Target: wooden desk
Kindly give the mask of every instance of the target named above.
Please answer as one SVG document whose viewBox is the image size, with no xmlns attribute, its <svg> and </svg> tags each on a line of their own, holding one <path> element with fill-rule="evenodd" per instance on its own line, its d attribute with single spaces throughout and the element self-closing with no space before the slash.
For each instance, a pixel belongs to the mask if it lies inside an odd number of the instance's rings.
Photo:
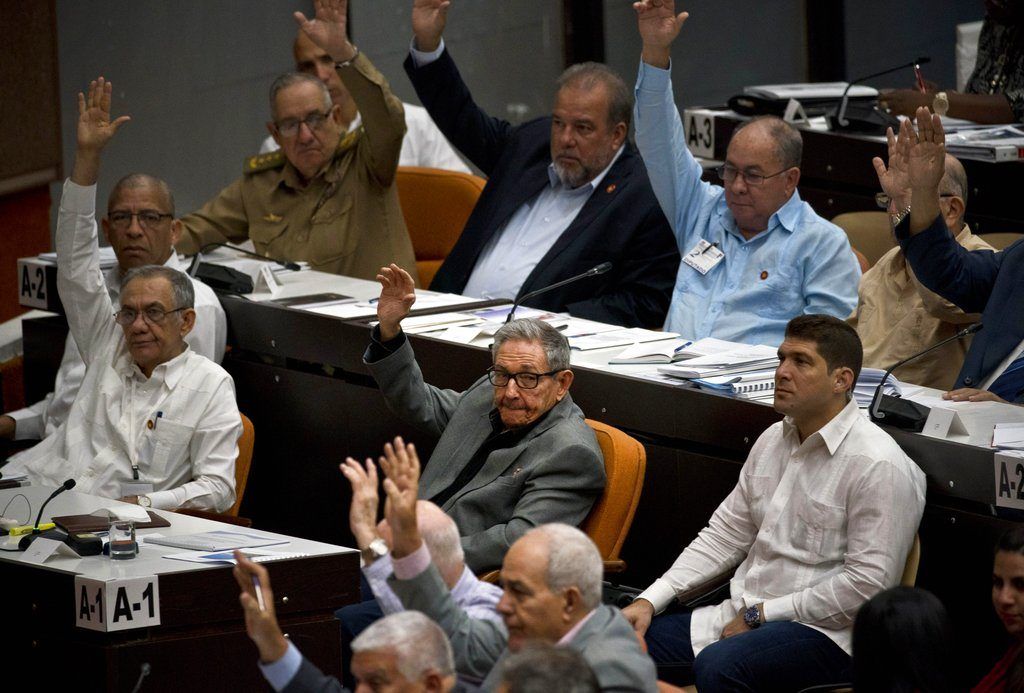
<svg viewBox="0 0 1024 693">
<path fill-rule="evenodd" d="M 142 686 L 143 691 L 187 691 L 270 690 L 257 668 L 257 651 L 246 634 L 238 598 L 239 590 L 229 566 L 209 566 L 162 558 L 182 550 L 146 543 L 135 560 L 114 562 L 102 555 L 78 560 L 52 556 L 42 567 L 20 563 L 20 553 L 0 553 L 0 582 L 6 595 L 1 640 L 4 656 L 41 690 L 132 691 L 144 662 L 151 669 Z M 306 553 L 311 557 L 267 563 L 275 596 L 275 607 L 282 627 L 302 653 L 328 673 L 341 671 L 340 631 L 333 611 L 359 599 L 359 562 L 356 550 L 288 537 L 291 543 L 273 548 Z M 154 627 L 105 634 L 75 627 L 78 604 L 74 588 L 76 573 L 97 579 L 158 575 L 161 625 Z M 57 497 L 47 506 L 45 517 L 86 513 L 118 502 L 69 491 Z M 185 534 L 232 526 L 164 511 L 156 511 L 171 521 L 172 527 L 139 531 L 138 536 Z M 0 490 L 0 508 L 20 492 L 31 501 L 33 517 L 52 489 L 39 487 Z M 28 510 L 20 498 L 11 504 L 8 514 L 24 518 Z"/>
</svg>

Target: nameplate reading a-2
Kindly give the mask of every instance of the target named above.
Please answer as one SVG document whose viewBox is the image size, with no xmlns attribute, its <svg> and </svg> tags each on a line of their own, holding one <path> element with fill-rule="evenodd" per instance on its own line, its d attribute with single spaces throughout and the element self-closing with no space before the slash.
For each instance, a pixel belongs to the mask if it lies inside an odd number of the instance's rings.
<svg viewBox="0 0 1024 693">
<path fill-rule="evenodd" d="M 18 259 L 19 299 L 19 303 L 24 306 L 42 309 L 48 309 L 47 297 L 46 266 L 53 268 L 52 264 L 39 261 L 32 258 Z"/>
<path fill-rule="evenodd" d="M 81 628 L 105 632 L 119 631 L 160 625 L 159 589 L 157 576 L 102 580 L 77 575 L 74 582 L 75 595 L 76 625 Z"/>
<path fill-rule="evenodd" d="M 994 459 L 995 505 L 1001 507 L 1024 510 L 1024 455 L 1017 452 L 995 452 Z"/>
</svg>

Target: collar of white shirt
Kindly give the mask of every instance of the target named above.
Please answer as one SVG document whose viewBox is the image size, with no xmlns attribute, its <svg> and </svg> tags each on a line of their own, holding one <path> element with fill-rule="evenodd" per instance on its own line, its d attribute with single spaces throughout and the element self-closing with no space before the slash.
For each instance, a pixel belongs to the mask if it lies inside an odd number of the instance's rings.
<svg viewBox="0 0 1024 693">
<path fill-rule="evenodd" d="M 830 454 L 834 455 L 837 450 L 855 423 L 861 415 L 856 399 L 852 398 L 842 410 L 819 430 L 812 434 L 800 445 L 799 440 L 799 432 L 795 424 L 790 416 L 786 416 L 783 421 L 784 436 L 793 436 L 799 447 L 815 445 L 819 439 L 824 443 Z"/>
<path fill-rule="evenodd" d="M 182 353 L 167 361 L 156 366 L 150 378 L 146 378 L 132 358 L 125 341 L 123 349 L 119 351 L 115 368 L 122 377 L 135 377 L 145 381 L 153 378 L 162 379 L 169 389 L 174 389 L 187 372 L 186 362 L 191 351 L 186 342 L 185 348 Z"/>
</svg>

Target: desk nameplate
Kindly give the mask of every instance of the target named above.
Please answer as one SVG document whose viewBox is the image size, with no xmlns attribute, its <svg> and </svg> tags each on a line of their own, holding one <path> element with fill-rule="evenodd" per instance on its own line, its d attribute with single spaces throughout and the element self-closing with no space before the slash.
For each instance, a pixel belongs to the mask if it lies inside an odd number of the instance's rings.
<svg viewBox="0 0 1024 693">
<path fill-rule="evenodd" d="M 160 613 L 159 582 L 157 576 L 148 576 L 103 580 L 76 575 L 74 585 L 76 604 L 76 625 L 81 628 L 103 632 L 111 632 L 156 626 L 161 624 Z"/>
</svg>

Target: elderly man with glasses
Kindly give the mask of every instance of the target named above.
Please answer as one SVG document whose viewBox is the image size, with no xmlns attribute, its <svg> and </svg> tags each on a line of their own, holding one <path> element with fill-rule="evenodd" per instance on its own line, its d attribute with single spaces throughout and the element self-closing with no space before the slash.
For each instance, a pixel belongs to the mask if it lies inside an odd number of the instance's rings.
<svg viewBox="0 0 1024 693">
<path fill-rule="evenodd" d="M 980 319 L 980 313 L 966 313 L 954 304 L 926 288 L 911 269 L 901 248 L 896 246 L 884 254 L 863 276 L 858 293 L 858 306 L 848 320 L 862 340 L 865 366 L 884 369 L 933 345 Z M 873 161 L 882 191 L 876 195 L 877 206 L 888 211 L 893 229 L 909 213 L 911 193 L 907 156 L 911 126 L 906 120 L 899 137 L 890 129 L 888 133 L 888 165 L 878 156 Z M 968 194 L 968 180 L 962 164 L 952 155 L 946 154 L 940 188 L 940 212 L 944 225 L 957 244 L 968 250 L 994 250 L 989 244 L 973 234 L 964 219 Z M 904 381 L 946 390 L 953 387 L 972 339 L 968 337 L 950 343 L 901 367 L 899 377 Z"/>
<path fill-rule="evenodd" d="M 345 135 L 341 106 L 333 103 L 327 86 L 314 75 L 290 72 L 276 79 L 270 90 L 271 121 L 267 127 L 281 150 L 247 159 L 243 175 L 200 209 L 182 218 L 185 233 L 177 246 L 181 252 L 195 253 L 208 244 L 251 240 L 258 254 L 281 260 L 308 262 L 313 269 L 372 280 L 378 267 L 393 260 L 414 267 L 414 253 L 399 204 L 394 180 L 406 127 L 401 103 L 391 92 L 386 80 L 348 39 L 346 19 L 347 0 L 331 0 L 317 3 L 316 19 L 308 20 L 299 12 L 295 17 L 306 36 L 332 59 L 337 74 L 363 116 L 361 127 Z"/>
<path fill-rule="evenodd" d="M 185 507 L 225 512 L 235 501 L 234 466 L 242 427 L 231 377 L 220 366 L 192 350 L 186 340 L 196 323 L 195 288 L 186 274 L 166 266 L 147 263 L 130 269 L 121 280 L 120 307 L 116 313 L 100 268 L 95 197 L 102 150 L 129 117 L 110 118 L 111 84 L 101 77 L 90 84 L 87 96 L 80 94 L 75 163 L 62 195 L 56 234 L 58 288 L 72 335 L 86 367 L 81 387 L 64 422 L 53 435 L 7 464 L 2 473 L 26 474 L 33 483 L 56 486 L 73 477 L 79 490 L 165 510 Z M 168 218 L 137 195 L 125 194 L 106 222 L 115 233 L 122 227 L 139 232 L 120 250 L 124 256 L 145 255 L 153 237 L 145 233 Z"/>
<path fill-rule="evenodd" d="M 636 93 L 635 117 L 637 145 L 647 167 L 656 197 L 674 230 L 682 258 L 665 328 L 692 338 L 714 337 L 741 342 L 779 345 L 788 320 L 800 314 L 825 314 L 844 319 L 855 308 L 860 269 L 844 232 L 817 215 L 798 195 L 802 141 L 799 131 L 775 116 L 751 120 L 736 129 L 728 146 L 725 164 L 718 169 L 724 188 L 703 182 L 701 165 L 691 156 L 672 92 L 670 67 L 671 47 L 689 13 L 677 13 L 673 0 L 645 0 L 635 3 L 643 46 Z"/>
<path fill-rule="evenodd" d="M 377 306 L 378 321 L 364 358 L 391 409 L 396 415 L 429 435 L 440 438 L 424 470 L 419 497 L 433 502 L 452 517 L 460 529 L 466 564 L 475 572 L 498 567 L 508 547 L 528 530 L 543 523 L 560 522 L 576 525 L 583 521 L 605 483 L 603 458 L 595 437 L 568 392 L 574 377 L 569 367 L 569 347 L 564 335 L 542 321 L 521 318 L 505 325 L 495 334 L 492 348 L 493 366 L 463 393 L 440 389 L 425 383 L 400 323 L 408 314 L 415 299 L 412 277 L 395 263 L 381 269 L 378 278 L 383 287 Z"/>
</svg>

